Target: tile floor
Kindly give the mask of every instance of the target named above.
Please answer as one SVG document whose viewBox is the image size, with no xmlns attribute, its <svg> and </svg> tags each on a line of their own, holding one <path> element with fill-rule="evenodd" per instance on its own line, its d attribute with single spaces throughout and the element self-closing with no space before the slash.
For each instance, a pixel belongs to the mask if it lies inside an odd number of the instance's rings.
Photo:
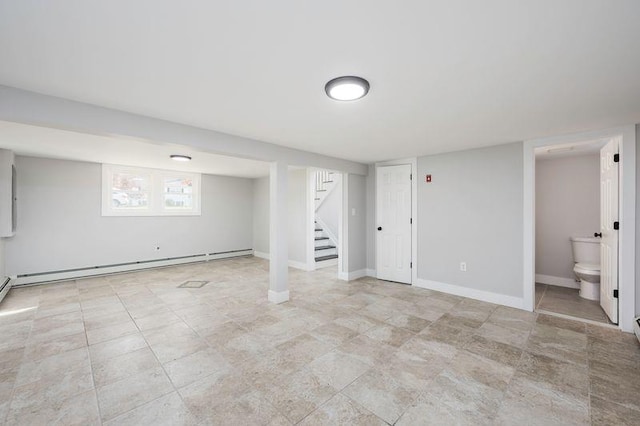
<svg viewBox="0 0 640 426">
<path fill-rule="evenodd" d="M 585 299 L 579 296 L 579 290 L 557 286 L 536 283 L 536 309 L 570 316 L 608 324 L 612 324 L 601 307 L 598 302 Z"/>
<path fill-rule="evenodd" d="M 640 346 L 633 336 L 600 327 L 507 308 L 450 295 L 366 278 L 347 283 L 336 280 L 332 269 L 308 273 L 291 270 L 291 301 L 277 306 L 266 302 L 267 262 L 249 257 L 12 290 L 0 306 L 0 421 L 9 424 L 199 425 L 216 424 L 232 425 L 439 424 L 640 424 Z M 187 280 L 207 280 L 209 284 L 197 289 L 176 287 Z"/>
</svg>

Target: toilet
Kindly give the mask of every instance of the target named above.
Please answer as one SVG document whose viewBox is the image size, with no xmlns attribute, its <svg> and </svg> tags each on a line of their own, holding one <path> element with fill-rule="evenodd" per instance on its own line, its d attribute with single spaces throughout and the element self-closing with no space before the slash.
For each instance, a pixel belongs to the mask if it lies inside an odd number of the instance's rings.
<svg viewBox="0 0 640 426">
<path fill-rule="evenodd" d="M 573 253 L 573 257 L 575 264 L 573 270 L 575 275 L 580 283 L 580 297 L 590 300 L 600 301 L 600 238 L 594 237 L 572 237 L 571 240 Z"/>
</svg>

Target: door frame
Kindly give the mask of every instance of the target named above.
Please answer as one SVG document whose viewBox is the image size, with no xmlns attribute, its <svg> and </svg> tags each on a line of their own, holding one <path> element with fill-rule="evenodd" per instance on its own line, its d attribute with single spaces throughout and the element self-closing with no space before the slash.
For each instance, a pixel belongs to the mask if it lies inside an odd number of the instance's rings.
<svg viewBox="0 0 640 426">
<path fill-rule="evenodd" d="M 418 261 L 417 256 L 417 231 L 418 225 L 417 202 L 417 157 L 401 159 L 375 163 L 372 179 L 373 181 L 373 205 L 374 219 L 372 224 L 373 228 L 369 231 L 373 237 L 373 245 L 374 250 L 373 255 L 374 262 L 376 269 L 373 273 L 374 277 L 377 277 L 377 238 L 375 235 L 375 228 L 377 228 L 377 180 L 377 167 L 400 165 L 410 165 L 412 177 L 411 182 L 411 214 L 412 218 L 411 239 L 411 260 L 412 264 L 411 277 L 411 285 L 415 286 L 417 282 Z"/>
<path fill-rule="evenodd" d="M 635 125 L 624 126 L 595 131 L 528 140 L 523 143 L 523 304 L 524 310 L 533 311 L 535 302 L 535 148 L 618 137 L 622 138 L 619 148 L 621 158 L 619 174 L 619 219 L 621 224 L 619 236 L 618 286 L 621 297 L 618 302 L 619 306 L 619 329 L 632 333 L 635 313 L 635 282 L 636 174 L 636 132 Z"/>
</svg>

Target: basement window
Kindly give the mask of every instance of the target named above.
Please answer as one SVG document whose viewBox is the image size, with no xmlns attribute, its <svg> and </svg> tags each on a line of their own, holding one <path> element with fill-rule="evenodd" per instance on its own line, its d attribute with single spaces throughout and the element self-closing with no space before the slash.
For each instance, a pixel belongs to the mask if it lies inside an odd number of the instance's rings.
<svg viewBox="0 0 640 426">
<path fill-rule="evenodd" d="M 200 215 L 200 187 L 201 175 L 196 173 L 179 172 L 103 164 L 102 193 L 102 216 L 177 216 Z"/>
</svg>

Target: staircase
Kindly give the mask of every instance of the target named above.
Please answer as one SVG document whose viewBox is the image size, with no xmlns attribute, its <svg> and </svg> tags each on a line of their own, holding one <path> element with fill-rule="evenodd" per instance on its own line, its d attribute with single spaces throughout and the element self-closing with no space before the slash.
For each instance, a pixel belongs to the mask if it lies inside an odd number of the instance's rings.
<svg viewBox="0 0 640 426">
<path fill-rule="evenodd" d="M 328 266 L 337 263 L 338 255 L 337 242 L 331 232 L 327 232 L 318 221 L 317 213 L 318 209 L 322 204 L 325 199 L 334 188 L 336 183 L 333 177 L 335 173 L 327 171 L 317 171 L 315 178 L 315 208 L 316 212 L 315 231 L 315 258 L 316 266 Z"/>
<path fill-rule="evenodd" d="M 336 259 L 338 258 L 337 248 L 335 244 L 321 227 L 315 222 L 316 225 L 315 230 L 315 259 L 316 263 Z"/>
</svg>

